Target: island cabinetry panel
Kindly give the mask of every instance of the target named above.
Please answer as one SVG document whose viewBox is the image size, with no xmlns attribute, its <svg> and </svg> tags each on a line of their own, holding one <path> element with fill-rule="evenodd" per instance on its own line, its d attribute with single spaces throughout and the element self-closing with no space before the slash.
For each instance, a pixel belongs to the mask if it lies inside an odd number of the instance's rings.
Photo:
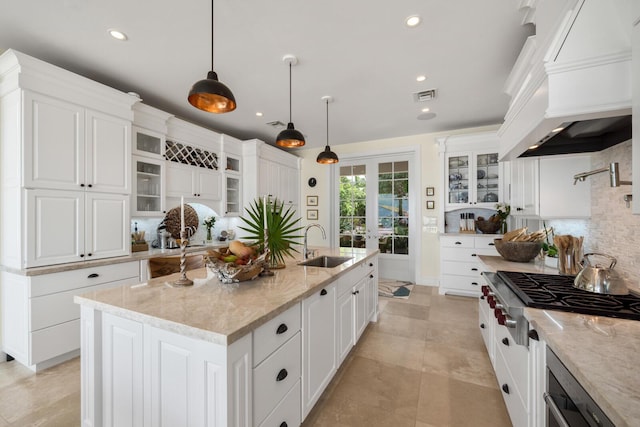
<svg viewBox="0 0 640 427">
<path fill-rule="evenodd" d="M 139 426 L 144 425 L 197 426 L 252 426 L 252 378 L 251 333 L 227 346 L 185 336 L 146 324 L 83 307 L 82 312 L 83 356 L 82 360 L 83 384 L 82 414 L 83 426 Z M 102 369 L 102 375 L 95 375 Z"/>
<path fill-rule="evenodd" d="M 83 293 L 124 284 L 139 283 L 139 271 L 138 262 L 129 262 L 110 266 L 101 266 L 36 276 L 26 276 L 2 272 L 1 282 L 2 296 L 1 300 L 3 321 L 2 326 L 3 345 L 2 350 L 30 369 L 38 371 L 54 365 L 77 355 L 80 348 L 80 309 L 73 301 L 73 297 Z"/>
<path fill-rule="evenodd" d="M 476 297 L 480 295 L 482 279 L 481 274 L 481 266 L 477 255 L 499 255 L 495 249 L 493 239 L 499 235 L 458 235 L 452 236 L 440 235 L 441 261 L 441 278 L 439 294 L 456 294 Z"/>
<path fill-rule="evenodd" d="M 335 311 L 336 301 L 336 284 L 334 282 L 302 301 L 302 358 L 303 362 L 302 383 L 302 403 L 303 419 L 308 415 L 337 370 L 335 329 L 336 319 Z"/>
<path fill-rule="evenodd" d="M 300 404 L 301 351 L 301 304 L 298 303 L 256 329 L 253 333 L 253 384 L 255 384 L 253 395 L 253 425 L 280 425 L 284 422 L 292 426 L 297 426 L 301 423 Z"/>
</svg>

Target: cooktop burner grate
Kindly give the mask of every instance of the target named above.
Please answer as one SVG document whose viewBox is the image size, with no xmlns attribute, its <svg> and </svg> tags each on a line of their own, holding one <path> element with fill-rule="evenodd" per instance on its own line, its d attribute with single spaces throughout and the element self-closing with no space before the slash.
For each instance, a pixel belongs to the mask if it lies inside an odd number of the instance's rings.
<svg viewBox="0 0 640 427">
<path fill-rule="evenodd" d="M 594 315 L 621 318 L 635 320 L 640 320 L 640 297 L 631 294 L 622 296 L 614 295 L 597 294 L 572 287 L 575 276 L 553 275 L 501 271 L 497 273 L 522 301 L 528 307 L 557 310 Z"/>
</svg>

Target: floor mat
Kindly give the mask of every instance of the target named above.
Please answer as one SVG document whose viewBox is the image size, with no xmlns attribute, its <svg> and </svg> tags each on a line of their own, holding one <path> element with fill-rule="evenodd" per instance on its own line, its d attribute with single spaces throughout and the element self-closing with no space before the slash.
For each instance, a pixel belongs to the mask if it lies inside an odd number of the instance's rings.
<svg viewBox="0 0 640 427">
<path fill-rule="evenodd" d="M 388 279 L 379 279 L 378 286 L 378 292 L 379 296 L 387 297 L 392 298 L 397 298 L 408 299 L 410 295 L 411 290 L 414 285 L 412 282 L 407 281 L 403 281 Z"/>
</svg>

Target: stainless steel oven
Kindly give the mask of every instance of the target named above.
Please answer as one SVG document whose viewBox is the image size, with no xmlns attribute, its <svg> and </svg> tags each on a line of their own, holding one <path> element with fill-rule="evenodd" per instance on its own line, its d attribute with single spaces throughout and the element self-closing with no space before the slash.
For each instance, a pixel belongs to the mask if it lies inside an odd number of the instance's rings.
<svg viewBox="0 0 640 427">
<path fill-rule="evenodd" d="M 603 412 L 553 352 L 547 348 L 547 377 L 548 391 L 544 393 L 544 398 L 547 408 L 547 427 L 615 427 Z"/>
</svg>

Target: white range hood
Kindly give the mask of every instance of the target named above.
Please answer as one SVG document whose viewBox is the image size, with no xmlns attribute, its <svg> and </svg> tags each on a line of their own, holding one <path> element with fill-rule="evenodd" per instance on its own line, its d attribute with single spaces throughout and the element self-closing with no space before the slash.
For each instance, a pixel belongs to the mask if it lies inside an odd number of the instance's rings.
<svg viewBox="0 0 640 427">
<path fill-rule="evenodd" d="M 526 8 L 535 8 L 526 15 L 536 23 L 536 34 L 527 40 L 506 84 L 505 90 L 512 98 L 503 124 L 499 130 L 501 160 L 512 160 L 520 156 L 532 146 L 542 143 L 550 138 L 558 127 L 579 121 L 601 118 L 630 115 L 632 102 L 631 73 L 631 2 L 636 0 L 540 0 L 527 3 Z M 580 152 L 581 148 L 577 143 L 573 152 Z"/>
</svg>

